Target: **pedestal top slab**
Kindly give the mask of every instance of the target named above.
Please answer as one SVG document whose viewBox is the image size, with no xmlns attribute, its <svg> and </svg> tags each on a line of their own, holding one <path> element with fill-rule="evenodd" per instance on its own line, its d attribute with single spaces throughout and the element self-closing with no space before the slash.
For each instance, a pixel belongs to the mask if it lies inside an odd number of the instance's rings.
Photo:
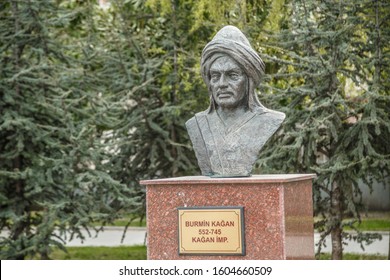
<svg viewBox="0 0 390 280">
<path fill-rule="evenodd" d="M 160 179 L 144 180 L 140 181 L 140 185 L 171 185 L 187 183 L 196 184 L 203 184 L 207 183 L 216 184 L 236 183 L 240 184 L 263 183 L 280 183 L 289 182 L 312 179 L 316 177 L 316 174 L 267 174 L 265 175 L 253 175 L 249 177 L 233 177 L 217 178 L 213 178 L 205 176 L 189 176 L 169 178 Z"/>
</svg>

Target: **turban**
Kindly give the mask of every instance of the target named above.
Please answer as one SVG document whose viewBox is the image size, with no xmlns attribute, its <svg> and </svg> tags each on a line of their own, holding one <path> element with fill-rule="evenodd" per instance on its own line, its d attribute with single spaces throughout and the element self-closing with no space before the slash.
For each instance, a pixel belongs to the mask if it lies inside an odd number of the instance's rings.
<svg viewBox="0 0 390 280">
<path fill-rule="evenodd" d="M 248 76 L 252 78 L 255 88 L 260 82 L 261 76 L 264 74 L 265 66 L 258 54 L 254 51 L 245 35 L 237 28 L 233 26 L 224 26 L 203 49 L 201 61 L 201 73 L 204 81 L 208 86 L 210 81 L 209 72 L 210 68 L 214 61 L 219 57 L 214 54 L 226 54 L 235 60 L 243 69 Z"/>
</svg>

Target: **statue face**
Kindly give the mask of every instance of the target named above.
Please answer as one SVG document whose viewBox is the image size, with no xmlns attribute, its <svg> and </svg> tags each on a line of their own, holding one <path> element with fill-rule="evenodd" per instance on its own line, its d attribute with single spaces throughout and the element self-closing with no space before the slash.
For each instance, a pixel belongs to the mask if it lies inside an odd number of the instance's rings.
<svg viewBox="0 0 390 280">
<path fill-rule="evenodd" d="M 246 96 L 246 82 L 247 78 L 246 75 L 239 65 L 231 58 L 228 56 L 222 56 L 213 63 L 210 68 L 210 85 L 213 97 L 218 106 L 222 108 L 236 108 L 240 106 L 245 106 Z"/>
</svg>

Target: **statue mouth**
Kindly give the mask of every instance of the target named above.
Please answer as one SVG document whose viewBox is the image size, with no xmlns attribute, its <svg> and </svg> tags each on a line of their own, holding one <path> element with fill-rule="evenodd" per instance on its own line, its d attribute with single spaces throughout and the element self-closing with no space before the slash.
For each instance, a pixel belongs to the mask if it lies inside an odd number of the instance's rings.
<svg viewBox="0 0 390 280">
<path fill-rule="evenodd" d="M 217 97 L 220 98 L 229 98 L 233 96 L 234 94 L 231 92 L 221 92 L 217 94 Z"/>
</svg>

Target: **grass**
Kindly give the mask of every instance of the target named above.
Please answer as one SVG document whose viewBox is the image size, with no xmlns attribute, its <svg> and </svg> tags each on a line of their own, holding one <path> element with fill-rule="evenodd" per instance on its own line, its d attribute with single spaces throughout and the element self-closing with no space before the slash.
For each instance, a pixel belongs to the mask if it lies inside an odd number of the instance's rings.
<svg viewBox="0 0 390 280">
<path fill-rule="evenodd" d="M 359 225 L 356 221 L 353 225 L 358 229 L 362 231 L 385 231 L 389 232 L 390 230 L 390 212 L 370 212 L 365 216 L 363 216 L 360 224 Z M 352 230 L 352 228 L 346 225 L 345 230 Z M 315 221 L 317 221 L 321 220 L 321 218 L 316 216 Z M 346 219 L 343 221 L 347 222 L 351 221 L 350 219 Z"/>
<path fill-rule="evenodd" d="M 58 249 L 56 249 L 50 254 L 50 258 L 56 260 L 146 260 L 147 257 L 146 252 L 146 246 L 119 246 L 117 247 L 67 247 L 68 253 L 66 253 Z M 344 260 L 386 260 L 387 256 L 378 255 L 362 254 L 355 254 L 345 253 L 344 256 Z M 317 259 L 322 260 L 330 260 L 331 255 L 326 253 L 321 253 Z"/>
<path fill-rule="evenodd" d="M 358 225 L 356 222 L 354 226 L 360 230 L 363 231 L 390 231 L 390 218 L 389 220 L 375 219 L 365 219 Z M 346 227 L 346 229 L 351 229 L 350 227 Z"/>
<path fill-rule="evenodd" d="M 50 254 L 50 258 L 56 260 L 146 260 L 146 246 L 129 246 L 107 247 L 94 247 L 67 247 L 67 253 L 63 252 L 62 250 L 56 249 Z"/>
</svg>

